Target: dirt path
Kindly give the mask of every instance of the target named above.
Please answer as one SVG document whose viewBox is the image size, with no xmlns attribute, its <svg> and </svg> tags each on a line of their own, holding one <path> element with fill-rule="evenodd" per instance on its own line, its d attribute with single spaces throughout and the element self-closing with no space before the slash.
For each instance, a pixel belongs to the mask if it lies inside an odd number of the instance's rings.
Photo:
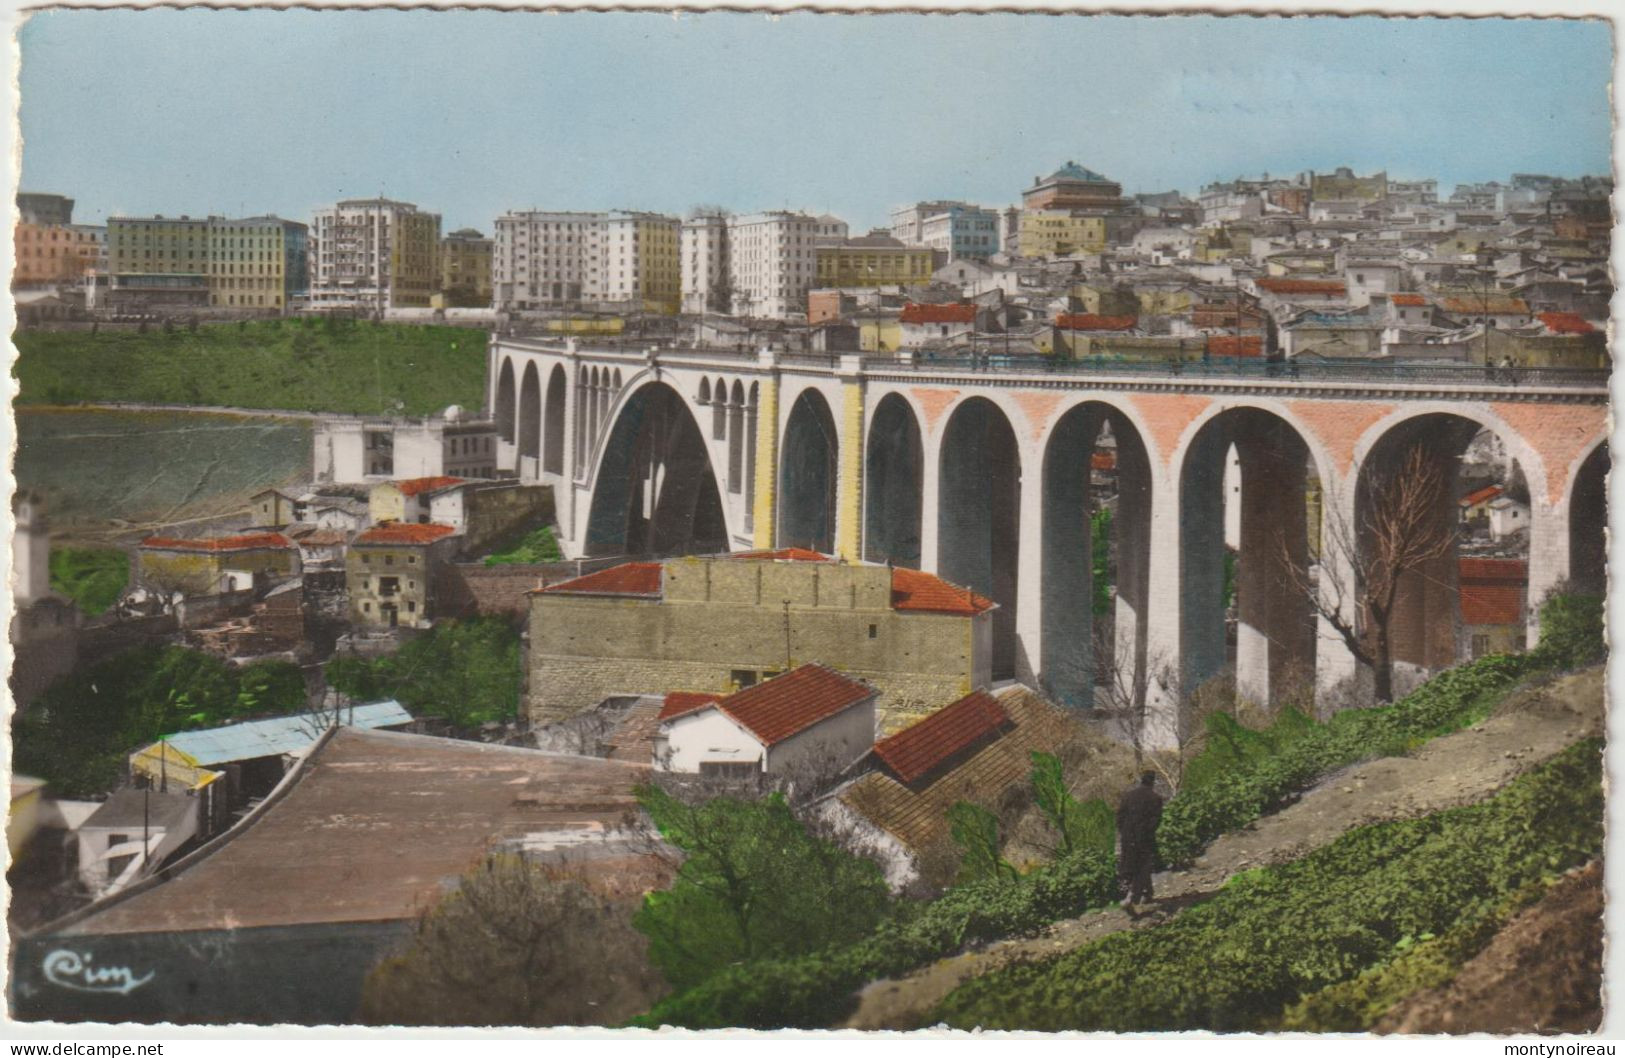
<svg viewBox="0 0 1625 1058">
<path fill-rule="evenodd" d="M 1216 840 L 1190 868 L 1155 876 L 1158 908 L 1135 919 L 1115 908 L 1060 922 L 1038 937 L 1000 942 L 939 961 L 906 977 L 873 982 L 860 992 L 858 1009 L 844 1027 L 864 1029 L 917 1029 L 939 1001 L 965 980 L 1017 962 L 1052 957 L 1117 931 L 1158 924 L 1182 908 L 1212 896 L 1233 873 L 1296 859 L 1333 841 L 1348 829 L 1381 821 L 1414 817 L 1478 801 L 1580 738 L 1604 733 L 1604 670 L 1600 667 L 1512 695 L 1490 719 L 1469 729 L 1432 740 L 1410 757 L 1376 759 L 1330 775 L 1290 807 Z"/>
</svg>

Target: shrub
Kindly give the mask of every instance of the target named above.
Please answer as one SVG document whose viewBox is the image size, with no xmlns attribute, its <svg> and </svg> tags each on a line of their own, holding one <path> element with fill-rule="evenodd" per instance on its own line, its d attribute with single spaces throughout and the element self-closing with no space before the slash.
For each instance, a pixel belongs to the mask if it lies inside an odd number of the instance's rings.
<svg viewBox="0 0 1625 1058">
<path fill-rule="evenodd" d="M 1596 595 L 1560 594 L 1549 597 L 1540 612 L 1540 641 L 1534 653 L 1542 662 L 1555 668 L 1566 669 L 1580 667 L 1601 660 L 1607 653 L 1604 619 L 1604 597 Z"/>
<path fill-rule="evenodd" d="M 1217 896 L 1159 927 L 1116 934 L 1047 962 L 1020 965 L 972 980 L 948 996 L 933 1016 L 955 1026 L 1060 1031 L 1243 1031 L 1265 1027 L 1296 1001 L 1393 961 L 1423 936 L 1463 927 L 1541 877 L 1596 856 L 1602 845 L 1601 741 L 1589 738 L 1514 782 L 1487 802 L 1415 819 L 1362 827 L 1298 861 L 1237 876 Z"/>
</svg>

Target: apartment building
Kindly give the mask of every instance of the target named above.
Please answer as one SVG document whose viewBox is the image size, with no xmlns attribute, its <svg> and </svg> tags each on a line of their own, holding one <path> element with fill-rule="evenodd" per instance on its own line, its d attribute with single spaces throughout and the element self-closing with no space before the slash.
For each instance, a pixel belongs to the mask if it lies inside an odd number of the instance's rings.
<svg viewBox="0 0 1625 1058">
<path fill-rule="evenodd" d="M 317 211 L 309 234 L 311 267 L 310 302 L 313 307 L 377 310 L 398 307 L 429 307 L 439 284 L 438 256 L 441 219 L 439 214 L 420 211 L 414 204 L 379 198 L 343 200 L 332 207 Z"/>
<path fill-rule="evenodd" d="M 801 212 L 771 211 L 732 217 L 728 229 L 729 274 L 733 315 L 780 319 L 806 312 L 806 293 L 816 280 L 816 250 L 820 239 L 830 237 L 820 229 L 833 230 L 835 226 Z"/>
<path fill-rule="evenodd" d="M 308 256 L 308 226 L 271 215 L 238 219 L 209 217 L 207 231 L 207 283 L 211 307 L 284 310 L 309 291 Z"/>
<path fill-rule="evenodd" d="M 528 211 L 507 213 L 496 221 L 492 268 L 494 306 L 503 311 L 531 311 L 583 307 L 636 312 L 675 313 L 680 306 L 682 287 L 679 260 L 680 221 L 671 216 L 630 211 L 598 212 L 556 212 Z"/>
<path fill-rule="evenodd" d="M 14 232 L 15 267 L 12 282 L 13 289 L 35 286 L 52 286 L 75 283 L 90 272 L 105 270 L 107 265 L 107 229 L 103 226 L 20 222 Z"/>
<path fill-rule="evenodd" d="M 698 211 L 683 222 L 680 235 L 680 273 L 683 314 L 727 313 L 731 306 L 728 253 L 728 215 L 721 211 Z"/>
<path fill-rule="evenodd" d="M 1000 249 L 1001 218 L 999 213 L 967 202 L 946 200 L 921 202 L 892 209 L 891 235 L 908 246 L 925 246 L 945 255 L 948 260 L 989 257 Z"/>
<path fill-rule="evenodd" d="M 107 230 L 109 285 L 105 301 L 110 307 L 123 309 L 194 308 L 209 304 L 209 219 L 184 216 L 173 218 L 158 216 L 148 217 L 108 217 Z"/>
<path fill-rule="evenodd" d="M 475 229 L 460 229 L 441 239 L 439 258 L 441 307 L 474 308 L 491 306 L 492 300 L 492 269 L 494 242 Z"/>
</svg>

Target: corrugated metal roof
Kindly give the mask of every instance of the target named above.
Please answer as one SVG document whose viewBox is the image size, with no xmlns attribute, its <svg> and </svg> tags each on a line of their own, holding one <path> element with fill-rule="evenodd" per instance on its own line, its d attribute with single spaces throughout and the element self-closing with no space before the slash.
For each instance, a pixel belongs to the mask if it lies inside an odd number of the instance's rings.
<svg viewBox="0 0 1625 1058">
<path fill-rule="evenodd" d="M 176 734 L 163 740 L 170 747 L 180 751 L 198 765 L 207 766 L 297 752 L 309 746 L 319 737 L 328 722 L 325 714 L 306 713 Z M 399 702 L 390 700 L 341 708 L 338 718 L 340 725 L 366 729 L 400 726 L 412 723 L 414 718 Z"/>
</svg>

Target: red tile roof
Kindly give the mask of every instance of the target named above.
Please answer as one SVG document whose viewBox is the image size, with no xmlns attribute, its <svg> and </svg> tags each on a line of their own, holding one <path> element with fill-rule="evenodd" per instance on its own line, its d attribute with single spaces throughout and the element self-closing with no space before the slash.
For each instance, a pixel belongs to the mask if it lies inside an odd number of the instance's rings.
<svg viewBox="0 0 1625 1058">
<path fill-rule="evenodd" d="M 1082 313 L 1080 314 L 1059 314 L 1055 320 L 1055 326 L 1063 330 L 1084 331 L 1123 331 L 1135 329 L 1139 320 L 1136 315 L 1123 315 L 1113 316 Z"/>
<path fill-rule="evenodd" d="M 813 550 L 792 547 L 773 550 L 765 550 L 737 553 L 728 557 L 737 560 L 812 562 L 834 562 L 832 557 Z"/>
<path fill-rule="evenodd" d="M 995 605 L 992 601 L 969 590 L 952 584 L 930 573 L 898 567 L 892 570 L 892 608 L 900 611 L 929 612 L 952 615 L 971 616 L 990 609 Z"/>
<path fill-rule="evenodd" d="M 445 487 L 463 483 L 464 479 L 450 476 L 434 476 L 397 481 L 392 483 L 405 497 L 413 497 L 422 493 L 434 491 Z"/>
<path fill-rule="evenodd" d="M 1462 623 L 1469 626 L 1484 625 L 1520 625 L 1524 619 L 1524 599 L 1527 581 L 1527 565 L 1522 559 L 1463 558 L 1459 560 L 1459 589 Z"/>
<path fill-rule="evenodd" d="M 1261 356 L 1263 351 L 1263 336 L 1253 335 L 1212 335 L 1207 338 L 1207 352 L 1211 355 L 1244 358 L 1256 358 Z"/>
<path fill-rule="evenodd" d="M 674 691 L 667 694 L 664 699 L 658 715 L 658 720 L 666 720 L 690 713 L 717 703 L 722 699 L 723 695 L 699 692 Z"/>
<path fill-rule="evenodd" d="M 1592 324 L 1575 313 L 1565 312 L 1544 312 L 1537 316 L 1548 330 L 1556 334 L 1592 334 L 1597 330 Z"/>
<path fill-rule="evenodd" d="M 295 546 L 288 537 L 280 533 L 260 533 L 224 537 L 184 539 L 154 536 L 144 539 L 139 546 L 150 549 L 208 552 L 226 552 L 267 549 L 287 549 Z"/>
<path fill-rule="evenodd" d="M 1346 295 L 1346 287 L 1343 282 L 1331 280 L 1318 280 L 1276 277 L 1262 277 L 1255 281 L 1258 288 L 1267 292 L 1279 294 L 1296 294 L 1305 295 L 1314 294 L 1340 297 Z"/>
<path fill-rule="evenodd" d="M 421 546 L 431 544 L 457 532 L 454 527 L 440 524 L 387 522 L 367 529 L 355 538 L 354 543 L 361 545 L 392 545 Z"/>
<path fill-rule="evenodd" d="M 1393 305 L 1412 307 L 1423 307 L 1427 305 L 1427 298 L 1421 294 L 1409 293 L 1393 293 L 1388 297 Z"/>
<path fill-rule="evenodd" d="M 965 750 L 979 743 L 1009 723 L 1010 717 L 1002 705 L 984 691 L 976 691 L 907 728 L 874 744 L 874 753 L 903 783 L 911 783 L 929 774 Z"/>
<path fill-rule="evenodd" d="M 634 562 L 615 566 L 543 588 L 544 593 L 660 597 L 662 590 L 662 564 L 657 562 Z"/>
<path fill-rule="evenodd" d="M 975 305 L 963 304 L 924 304 L 908 303 L 902 308 L 900 322 L 906 324 L 937 323 L 974 323 L 976 315 Z"/>
<path fill-rule="evenodd" d="M 1490 485 L 1476 490 L 1462 497 L 1458 505 L 1465 507 L 1470 507 L 1494 498 L 1502 492 L 1502 488 L 1498 485 Z"/>
<path fill-rule="evenodd" d="M 767 746 L 774 745 L 876 695 L 875 688 L 818 664 L 807 664 L 722 699 L 717 706 Z"/>
</svg>

